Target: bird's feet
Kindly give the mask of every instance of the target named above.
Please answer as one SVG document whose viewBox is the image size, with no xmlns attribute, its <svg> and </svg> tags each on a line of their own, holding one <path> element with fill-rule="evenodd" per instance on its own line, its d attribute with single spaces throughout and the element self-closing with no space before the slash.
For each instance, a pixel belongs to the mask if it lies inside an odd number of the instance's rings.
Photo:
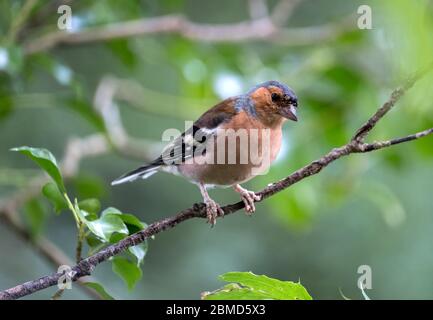
<svg viewBox="0 0 433 320">
<path fill-rule="evenodd" d="M 233 186 L 234 190 L 240 194 L 241 198 L 245 205 L 245 210 L 247 215 L 252 215 L 255 211 L 255 201 L 260 201 L 261 197 L 257 195 L 252 191 L 245 189 L 238 184 Z"/>
<path fill-rule="evenodd" d="M 219 204 L 209 197 L 208 197 L 204 199 L 206 206 L 206 211 L 208 223 L 210 223 L 212 227 L 216 224 L 216 220 L 218 216 L 223 216 L 224 212 L 219 205 Z"/>
<path fill-rule="evenodd" d="M 203 197 L 203 200 L 206 206 L 206 211 L 208 223 L 210 223 L 212 227 L 216 224 L 216 220 L 218 216 L 223 216 L 224 212 L 219 205 L 219 204 L 214 201 L 209 195 L 204 184 L 200 182 L 199 187 Z"/>
</svg>

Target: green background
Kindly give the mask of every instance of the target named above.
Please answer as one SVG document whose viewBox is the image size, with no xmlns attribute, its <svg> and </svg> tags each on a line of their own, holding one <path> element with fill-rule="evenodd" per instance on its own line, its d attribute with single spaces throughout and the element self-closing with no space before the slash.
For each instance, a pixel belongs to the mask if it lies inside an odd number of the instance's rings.
<svg viewBox="0 0 433 320">
<path fill-rule="evenodd" d="M 7 199 L 39 172 L 26 158 L 7 150 L 22 145 L 49 148 L 60 160 L 70 137 L 82 137 L 97 132 L 98 128 L 88 119 L 95 90 L 100 80 L 107 75 L 134 81 L 143 89 L 143 96 L 131 96 L 132 102 L 118 101 L 123 123 L 130 136 L 161 142 L 161 134 L 168 128 L 184 129 L 184 120 L 191 120 L 238 88 L 242 92 L 257 83 L 272 79 L 287 83 L 298 94 L 300 122 L 285 124 L 283 153 L 267 175 L 258 177 L 245 185 L 256 191 L 317 158 L 332 148 L 346 143 L 357 129 L 387 98 L 389 94 L 407 75 L 428 63 L 433 56 L 432 1 L 383 1 L 303 0 L 294 10 L 284 28 L 316 27 L 332 24 L 339 30 L 334 37 L 304 45 L 294 45 L 287 37 L 222 43 L 189 40 L 177 35 L 149 35 L 103 42 L 59 46 L 37 54 L 25 55 L 22 45 L 56 29 L 56 6 L 38 20 L 37 15 L 50 1 L 38 1 L 23 30 L 13 42 L 7 40 L 8 30 L 24 1 L 2 1 L 0 5 L 0 52 L 8 51 L 9 60 L 0 70 L 0 199 Z M 143 267 L 143 278 L 131 292 L 112 271 L 109 262 L 98 266 L 94 275 L 115 298 L 152 299 L 200 299 L 200 293 L 222 287 L 217 275 L 230 271 L 250 271 L 283 280 L 301 281 L 314 299 L 343 299 L 342 294 L 353 299 L 363 299 L 357 284 L 359 265 L 369 265 L 372 269 L 374 288 L 365 292 L 373 299 L 433 299 L 433 217 L 432 182 L 433 140 L 428 138 L 372 153 L 355 155 L 337 161 L 319 175 L 307 179 L 258 205 L 257 213 L 251 219 L 240 212 L 219 220 L 214 229 L 198 218 L 184 223 L 151 239 Z M 197 187 L 177 177 L 162 173 L 144 181 L 113 187 L 109 185 L 111 180 L 142 163 L 113 151 L 105 155 L 83 159 L 78 176 L 66 182 L 72 195 L 101 197 L 103 207 L 114 206 L 149 223 L 170 215 L 201 200 Z M 225 24 L 249 20 L 248 1 L 214 1 L 120 1 L 72 1 L 73 15 L 83 28 L 179 12 L 197 23 Z M 372 133 L 370 140 L 396 137 L 433 127 L 431 74 L 418 83 Z M 55 269 L 5 226 L 0 224 L 0 289 L 50 273 Z M 42 233 L 73 257 L 76 231 L 72 216 L 66 212 L 57 217 L 45 201 Z M 372 7 L 373 30 L 357 30 L 357 7 L 367 3 Z M 211 190 L 211 194 L 221 205 L 238 201 L 237 195 L 229 189 Z M 65 293 L 64 299 L 88 298 L 77 287 Z M 52 288 L 26 298 L 48 298 L 56 291 Z M 25 210 L 20 213 L 30 226 Z M 78 104 L 83 106 L 83 112 L 75 111 Z M 277 1 L 268 1 L 271 10 Z M 225 91 L 220 84 L 230 84 Z"/>
</svg>

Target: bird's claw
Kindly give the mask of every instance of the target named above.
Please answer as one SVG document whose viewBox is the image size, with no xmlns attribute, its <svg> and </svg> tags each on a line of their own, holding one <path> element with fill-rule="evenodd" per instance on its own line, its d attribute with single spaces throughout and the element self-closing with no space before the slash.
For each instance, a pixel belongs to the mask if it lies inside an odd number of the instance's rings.
<svg viewBox="0 0 433 320">
<path fill-rule="evenodd" d="M 251 216 L 255 211 L 255 201 L 260 201 L 261 197 L 260 196 L 255 194 L 253 191 L 248 191 L 250 190 L 243 189 L 243 190 L 239 192 L 241 196 L 241 198 L 245 205 L 245 210 L 247 215 Z"/>
<path fill-rule="evenodd" d="M 208 223 L 210 223 L 212 227 L 213 226 L 216 224 L 216 218 L 219 216 L 223 216 L 224 214 L 224 212 L 220 206 L 214 200 L 210 199 L 206 201 L 206 210 Z"/>
</svg>

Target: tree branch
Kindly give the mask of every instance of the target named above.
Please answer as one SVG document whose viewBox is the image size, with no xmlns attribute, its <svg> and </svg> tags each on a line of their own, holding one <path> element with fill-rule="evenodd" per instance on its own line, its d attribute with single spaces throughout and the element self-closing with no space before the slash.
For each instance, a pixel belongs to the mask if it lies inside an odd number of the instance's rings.
<svg viewBox="0 0 433 320">
<path fill-rule="evenodd" d="M 148 35 L 165 34 L 176 34 L 191 40 L 209 42 L 240 42 L 253 40 L 276 41 L 282 44 L 291 46 L 313 44 L 333 39 L 343 33 L 356 29 L 353 17 L 344 19 L 335 23 L 317 26 L 293 28 L 281 28 L 272 21 L 272 15 L 257 19 L 229 24 L 204 24 L 192 22 L 182 15 L 167 15 L 157 17 L 140 19 L 131 21 L 116 23 L 99 27 L 95 27 L 74 32 L 60 31 L 49 33 L 24 44 L 24 53 L 32 54 L 47 50 L 62 44 L 72 45 L 104 41 L 115 39 Z M 278 23 L 286 21 L 284 15 L 275 13 Z"/>
<path fill-rule="evenodd" d="M 433 65 L 417 73 L 402 86 L 393 91 L 390 97 L 385 103 L 357 132 L 347 144 L 333 149 L 320 158 L 299 169 L 283 179 L 269 185 L 264 189 L 257 193 L 260 197 L 261 201 L 285 189 L 306 178 L 316 174 L 331 163 L 340 158 L 355 153 L 364 153 L 421 138 L 433 133 L 433 128 L 401 138 L 371 143 L 364 143 L 364 139 L 367 135 L 408 90 L 433 66 Z M 76 281 L 82 277 L 90 275 L 97 265 L 135 245 L 163 231 L 171 229 L 181 222 L 194 218 L 206 218 L 205 204 L 201 203 L 182 211 L 175 215 L 150 224 L 147 228 L 103 249 L 95 254 L 81 261 L 73 267 L 70 275 L 71 281 Z M 0 299 L 16 299 L 55 285 L 64 274 L 54 273 L 0 292 Z M 222 207 L 226 216 L 243 208 L 245 204 L 241 201 Z"/>
<path fill-rule="evenodd" d="M 414 84 L 428 72 L 433 68 L 433 63 L 431 63 L 424 68 L 417 71 L 412 77 L 408 78 L 402 86 L 396 89 L 392 92 L 391 96 L 376 112 L 372 117 L 368 119 L 366 123 L 361 126 L 357 131 L 352 140 L 359 142 L 363 141 L 364 139 L 377 123 L 379 121 L 391 110 L 398 101 L 405 93 L 408 90 L 413 87 Z"/>
<path fill-rule="evenodd" d="M 93 105 L 96 110 L 101 116 L 104 122 L 107 133 L 108 142 L 112 144 L 114 148 L 114 150 L 125 156 L 149 162 L 153 160 L 154 151 L 159 150 L 162 144 L 142 139 L 136 139 L 128 135 L 122 123 L 119 109 L 115 103 L 115 99 L 121 89 L 121 81 L 113 77 L 105 76 L 99 83 L 94 96 Z"/>
</svg>

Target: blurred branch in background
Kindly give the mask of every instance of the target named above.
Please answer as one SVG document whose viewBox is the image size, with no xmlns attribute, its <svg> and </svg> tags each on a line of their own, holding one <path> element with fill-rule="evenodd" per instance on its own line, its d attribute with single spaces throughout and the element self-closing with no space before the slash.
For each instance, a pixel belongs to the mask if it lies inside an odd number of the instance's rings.
<svg viewBox="0 0 433 320">
<path fill-rule="evenodd" d="M 250 20 L 236 23 L 222 24 L 205 24 L 192 22 L 187 17 L 178 14 L 147 18 L 111 24 L 72 32 L 64 31 L 57 31 L 43 35 L 38 38 L 27 41 L 24 45 L 25 54 L 32 54 L 47 50 L 62 44 L 70 45 L 111 40 L 122 38 L 156 34 L 176 34 L 191 40 L 210 42 L 238 42 L 254 40 L 274 41 L 284 45 L 293 46 L 311 44 L 332 40 L 342 34 L 352 30 L 357 27 L 352 16 L 341 19 L 339 22 L 315 26 L 294 28 L 284 28 L 293 11 L 300 0 L 283 0 L 276 4 L 273 11 L 269 14 L 265 1 L 257 0 L 249 1 Z"/>
<path fill-rule="evenodd" d="M 260 19 L 269 15 L 268 7 L 266 1 L 267 0 L 248 0 L 249 13 L 252 20 Z"/>
<path fill-rule="evenodd" d="M 37 4 L 38 0 L 26 0 L 26 1 L 19 12 L 18 13 L 14 20 L 13 20 L 11 25 L 7 36 L 7 40 L 12 43 L 13 42 L 14 42 L 18 34 L 25 23 L 31 12 L 34 6 Z"/>
<path fill-rule="evenodd" d="M 366 143 L 365 139 L 378 122 L 387 114 L 410 88 L 433 67 L 432 63 L 426 68 L 421 70 L 408 79 L 402 86 L 394 90 L 389 98 L 366 123 L 362 125 L 348 143 L 340 147 L 333 149 L 323 156 L 298 170 L 281 180 L 271 184 L 256 194 L 263 200 L 297 183 L 310 176 L 317 174 L 331 163 L 340 158 L 355 153 L 364 153 L 388 147 L 397 144 L 421 138 L 433 133 L 433 128 L 428 129 L 405 137 L 370 143 Z M 96 266 L 101 263 L 133 246 L 137 245 L 154 235 L 174 227 L 181 222 L 194 218 L 207 218 L 205 206 L 202 202 L 180 212 L 174 216 L 152 223 L 146 228 L 113 244 L 82 260 L 72 268 L 71 280 L 76 281 L 82 277 L 90 275 Z M 44 289 L 57 284 L 63 273 L 54 273 L 0 292 L 0 299 L 16 299 Z M 223 206 L 224 215 L 236 212 L 244 207 L 244 202 L 240 201 L 234 204 Z"/>
<path fill-rule="evenodd" d="M 121 87 L 120 85 L 122 82 L 112 77 L 104 77 L 100 82 L 95 93 L 93 103 L 95 108 L 101 116 L 104 122 L 108 140 L 113 146 L 114 150 L 127 157 L 130 157 L 138 159 L 142 161 L 153 161 L 152 156 L 161 145 L 159 143 L 136 139 L 128 135 L 121 121 L 120 113 L 118 108 L 114 101 Z"/>
<path fill-rule="evenodd" d="M 139 141 L 129 136 L 123 127 L 118 109 L 114 102 L 115 96 L 118 89 L 118 81 L 113 78 L 107 77 L 102 79 L 96 91 L 94 99 L 94 108 L 100 113 L 106 128 L 106 134 L 92 134 L 86 137 L 70 139 L 66 146 L 63 158 L 60 165 L 64 178 L 72 178 L 78 173 L 81 162 L 84 158 L 92 157 L 108 153 L 113 149 L 124 156 L 147 161 L 151 160 L 150 150 L 159 147 L 159 143 L 152 143 L 148 141 Z M 46 175 L 39 175 L 31 179 L 19 190 L 7 199 L 0 199 L 0 219 L 4 223 L 21 238 L 26 241 L 30 241 L 39 254 L 56 267 L 63 265 L 73 265 L 72 260 L 58 247 L 44 236 L 38 236 L 35 240 L 29 231 L 21 221 L 18 211 L 26 202 L 40 194 L 41 187 L 50 180 Z M 83 284 L 82 289 L 93 298 L 99 298 L 98 293 Z M 80 285 L 90 279 L 84 279 L 79 281 Z"/>
<path fill-rule="evenodd" d="M 270 18 L 273 23 L 277 26 L 281 27 L 285 26 L 288 21 L 292 15 L 293 12 L 298 5 L 302 1 L 300 0 L 290 0 L 286 1 L 281 1 L 276 4 L 273 11 L 272 12 Z"/>
</svg>

